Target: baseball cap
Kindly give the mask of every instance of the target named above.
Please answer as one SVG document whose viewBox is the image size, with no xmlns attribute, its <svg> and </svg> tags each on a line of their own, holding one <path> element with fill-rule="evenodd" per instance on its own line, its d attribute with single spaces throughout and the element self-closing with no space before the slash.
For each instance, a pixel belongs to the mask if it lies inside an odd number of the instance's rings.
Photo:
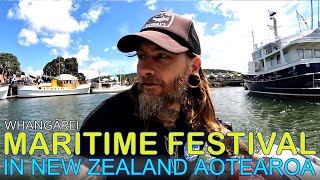
<svg viewBox="0 0 320 180">
<path fill-rule="evenodd" d="M 189 19 L 177 14 L 173 13 L 169 11 L 160 11 L 149 19 L 138 33 L 130 34 L 123 37 L 119 40 L 117 46 L 120 51 L 126 53 L 132 52 L 137 50 L 140 40 L 146 39 L 156 44 L 166 50 L 170 52 L 177 53 L 181 53 L 190 50 L 196 54 L 201 55 L 201 51 L 200 42 L 194 27 L 193 21 Z"/>
</svg>

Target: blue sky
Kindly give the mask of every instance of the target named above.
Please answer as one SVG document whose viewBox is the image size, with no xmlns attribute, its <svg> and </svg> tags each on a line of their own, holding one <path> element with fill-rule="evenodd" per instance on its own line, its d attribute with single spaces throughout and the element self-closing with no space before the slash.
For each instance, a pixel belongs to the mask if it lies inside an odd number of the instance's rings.
<svg viewBox="0 0 320 180">
<path fill-rule="evenodd" d="M 115 1 L 88 1 L 82 0 L 74 1 L 62 0 L 58 1 L 42 0 L 29 0 L 11 1 L 1 0 L 0 5 L 0 51 L 16 55 L 21 65 L 21 70 L 33 75 L 40 75 L 45 64 L 60 55 L 64 57 L 76 57 L 79 63 L 79 71 L 83 73 L 89 78 L 96 77 L 99 69 L 104 74 L 109 74 L 113 75 L 119 71 L 127 73 L 136 72 L 137 57 L 129 58 L 117 50 L 116 45 L 119 39 L 126 34 L 137 32 L 150 17 L 161 10 L 169 10 L 193 19 L 201 42 L 202 52 L 202 68 L 216 68 L 234 70 L 246 73 L 248 62 L 251 58 L 252 46 L 252 30 L 254 34 L 256 43 L 265 42 L 273 38 L 272 33 L 267 25 L 271 25 L 268 14 L 268 9 L 277 12 L 279 35 L 284 36 L 295 34 L 299 31 L 295 10 L 305 17 L 310 28 L 310 1 L 187 1 L 167 1 L 153 0 L 143 1 L 139 0 Z M 314 27 L 317 23 L 317 2 L 314 0 Z"/>
</svg>

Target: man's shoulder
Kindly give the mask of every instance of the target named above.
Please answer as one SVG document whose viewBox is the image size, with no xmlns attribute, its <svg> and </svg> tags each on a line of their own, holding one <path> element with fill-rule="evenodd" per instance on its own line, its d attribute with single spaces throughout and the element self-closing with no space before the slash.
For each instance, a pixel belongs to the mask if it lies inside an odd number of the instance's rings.
<svg viewBox="0 0 320 180">
<path fill-rule="evenodd" d="M 90 113 L 84 121 L 82 127 L 86 129 L 91 130 L 104 127 L 109 127 L 116 126 L 120 123 L 120 119 L 122 124 L 131 119 L 132 116 L 134 112 L 135 104 L 134 100 L 130 94 L 130 90 L 128 90 L 115 95 L 105 100 L 101 103 L 92 111 Z"/>
<path fill-rule="evenodd" d="M 93 110 L 91 114 L 96 113 L 103 113 L 101 114 L 111 113 L 108 115 L 111 115 L 115 113 L 120 111 L 123 113 L 130 111 L 132 111 L 134 105 L 134 101 L 130 95 L 130 94 L 129 90 L 122 92 L 115 95 L 105 100 Z"/>
</svg>

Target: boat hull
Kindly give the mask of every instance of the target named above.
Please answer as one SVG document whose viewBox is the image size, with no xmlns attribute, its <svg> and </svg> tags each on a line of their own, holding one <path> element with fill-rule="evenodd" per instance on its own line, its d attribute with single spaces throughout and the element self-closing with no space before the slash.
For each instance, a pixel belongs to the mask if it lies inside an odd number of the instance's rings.
<svg viewBox="0 0 320 180">
<path fill-rule="evenodd" d="M 91 89 L 91 93 L 95 94 L 98 93 L 119 93 L 130 89 L 132 87 L 130 86 L 126 86 L 124 87 L 120 87 L 112 88 L 114 87 L 106 88 L 95 88 Z"/>
<path fill-rule="evenodd" d="M 19 86 L 18 89 L 18 97 L 20 98 L 39 97 L 59 96 L 72 95 L 86 94 L 90 93 L 90 84 L 86 84 L 84 85 L 79 85 L 76 89 L 60 90 L 46 90 L 40 89 L 36 86 Z"/>
<path fill-rule="evenodd" d="M 2 99 L 6 99 L 7 98 L 8 88 L 10 86 L 3 86 L 5 87 L 0 87 L 0 101 Z"/>
<path fill-rule="evenodd" d="M 291 77 L 284 78 L 272 80 L 262 81 L 255 81 L 245 80 L 245 84 L 246 86 L 251 92 L 264 94 L 281 95 L 289 96 L 310 97 L 320 97 L 320 74 L 316 73 L 311 73 L 309 74 L 299 75 Z"/>
</svg>

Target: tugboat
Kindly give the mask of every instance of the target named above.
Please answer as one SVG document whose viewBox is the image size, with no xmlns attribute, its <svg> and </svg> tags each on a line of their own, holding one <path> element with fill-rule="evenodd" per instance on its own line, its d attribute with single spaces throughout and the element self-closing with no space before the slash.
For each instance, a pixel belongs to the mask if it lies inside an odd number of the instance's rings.
<svg viewBox="0 0 320 180">
<path fill-rule="evenodd" d="M 255 43 L 254 47 L 254 51 L 252 54 L 252 60 L 248 64 L 248 73 L 244 76 L 245 84 L 249 91 L 256 93 L 290 96 L 309 97 L 320 97 L 320 31 L 319 27 L 315 29 L 302 32 L 302 30 L 299 34 L 283 38 L 279 38 L 277 31 L 277 22 L 275 16 L 277 12 L 269 11 L 270 18 L 273 22 L 273 27 L 275 40 L 259 47 Z M 296 11 L 299 22 L 300 20 L 305 21 L 305 25 L 307 25 L 305 19 Z"/>
</svg>

